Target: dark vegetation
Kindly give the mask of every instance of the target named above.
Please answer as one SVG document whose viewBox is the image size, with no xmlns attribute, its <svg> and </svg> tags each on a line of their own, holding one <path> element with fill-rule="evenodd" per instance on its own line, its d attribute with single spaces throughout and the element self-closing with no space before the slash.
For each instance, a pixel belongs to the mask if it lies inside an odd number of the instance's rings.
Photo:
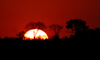
<svg viewBox="0 0 100 60">
<path fill-rule="evenodd" d="M 61 39 L 59 38 L 59 34 L 61 31 L 63 27 L 57 24 L 53 24 L 49 26 L 53 31 L 54 31 L 55 35 L 54 37 L 46 40 L 39 40 L 41 39 L 35 40 L 23 40 L 23 37 L 25 36 L 23 36 L 25 32 L 24 31 L 20 32 L 17 34 L 17 38 L 7 38 L 7 37 L 3 39 L 0 38 L 0 46 L 1 48 L 5 48 L 9 49 L 10 48 L 21 49 L 25 48 L 23 49 L 28 49 L 43 48 L 51 48 L 56 49 L 54 48 L 69 50 L 74 51 L 72 50 L 78 49 L 82 50 L 89 49 L 96 49 L 98 50 L 100 46 L 99 47 L 100 43 L 99 41 L 100 39 L 100 28 L 93 29 L 89 29 L 89 26 L 86 26 L 86 22 L 79 19 L 73 19 L 75 20 L 71 20 L 67 22 L 66 23 L 66 28 L 71 29 L 72 32 L 76 34 L 75 35 L 71 35 L 70 38 L 66 37 Z M 31 22 L 25 26 L 27 27 L 25 28 L 30 29 L 37 28 L 42 29 L 47 26 L 43 25 L 45 24 L 40 22 L 36 23 Z"/>
</svg>

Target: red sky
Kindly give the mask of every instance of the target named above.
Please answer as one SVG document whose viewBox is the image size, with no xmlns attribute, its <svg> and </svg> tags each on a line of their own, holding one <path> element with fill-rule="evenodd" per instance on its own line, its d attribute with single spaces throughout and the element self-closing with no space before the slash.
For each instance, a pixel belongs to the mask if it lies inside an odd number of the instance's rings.
<svg viewBox="0 0 100 60">
<path fill-rule="evenodd" d="M 57 23 L 63 26 L 64 28 L 62 32 L 60 33 L 60 37 L 63 37 L 67 35 L 67 36 L 70 34 L 65 32 L 66 28 L 65 25 L 66 27 L 66 22 L 70 20 L 71 19 L 81 19 L 85 21 L 86 21 L 87 25 L 89 25 L 89 27 L 93 29 L 99 27 L 100 29 L 100 0 L 0 0 L 0 37 L 2 38 L 7 36 L 8 37 L 15 37 L 17 33 L 22 31 L 26 31 L 25 26 L 27 24 L 31 21 L 33 21 L 38 22 L 36 21 L 44 22 L 46 26 L 50 26 L 48 25 Z M 50 34 L 54 32 L 48 29 L 44 31 L 48 34 L 49 38 L 50 37 L 54 34 Z"/>
</svg>

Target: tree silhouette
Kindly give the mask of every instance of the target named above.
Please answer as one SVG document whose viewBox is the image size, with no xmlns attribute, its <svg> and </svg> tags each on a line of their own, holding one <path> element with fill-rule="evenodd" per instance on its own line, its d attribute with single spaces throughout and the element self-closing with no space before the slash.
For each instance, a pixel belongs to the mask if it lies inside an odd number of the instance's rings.
<svg viewBox="0 0 100 60">
<path fill-rule="evenodd" d="M 28 29 L 38 29 L 36 32 L 33 31 L 34 36 L 33 37 L 35 40 L 35 37 L 39 29 L 42 29 L 42 30 L 47 27 L 45 25 L 43 22 L 28 22 L 30 23 L 26 25 L 25 28 Z"/>
<path fill-rule="evenodd" d="M 30 22 L 24 27 L 27 29 L 42 29 L 46 28 L 45 24 L 42 22 Z"/>
<path fill-rule="evenodd" d="M 75 20 L 71 20 L 67 22 L 66 21 L 67 25 L 66 28 L 71 29 L 72 29 L 72 31 L 76 32 L 80 30 L 87 30 L 88 28 L 88 26 L 86 26 L 86 22 L 81 20 L 82 19 L 73 19 Z"/>
<path fill-rule="evenodd" d="M 23 39 L 24 37 L 25 32 L 23 31 L 21 32 L 20 32 L 17 34 L 16 34 L 18 38 L 19 38 Z"/>
<path fill-rule="evenodd" d="M 58 24 L 53 24 L 48 27 L 51 28 L 55 33 L 55 34 L 54 38 L 58 38 L 59 34 L 62 30 L 63 27 Z"/>
</svg>

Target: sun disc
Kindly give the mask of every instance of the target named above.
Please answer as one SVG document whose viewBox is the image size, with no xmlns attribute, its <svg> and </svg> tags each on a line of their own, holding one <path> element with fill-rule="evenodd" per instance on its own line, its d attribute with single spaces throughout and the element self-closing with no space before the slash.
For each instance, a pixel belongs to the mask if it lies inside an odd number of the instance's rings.
<svg viewBox="0 0 100 60">
<path fill-rule="evenodd" d="M 27 39 L 32 39 L 30 40 L 35 39 L 42 39 L 43 40 L 48 39 L 48 38 L 47 34 L 43 31 L 39 29 L 34 29 L 30 30 L 24 34 L 25 39 L 24 37 L 25 41 Z"/>
</svg>

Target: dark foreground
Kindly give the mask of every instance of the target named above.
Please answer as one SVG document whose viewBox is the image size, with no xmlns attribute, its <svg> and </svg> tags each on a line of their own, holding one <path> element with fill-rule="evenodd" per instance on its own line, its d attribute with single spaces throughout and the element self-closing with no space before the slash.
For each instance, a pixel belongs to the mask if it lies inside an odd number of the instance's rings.
<svg viewBox="0 0 100 60">
<path fill-rule="evenodd" d="M 98 40 L 78 40 L 62 39 L 54 39 L 44 40 L 46 41 L 42 40 L 36 40 L 30 41 L 30 40 L 14 39 L 1 39 L 0 42 L 0 50 L 2 54 L 1 55 L 5 54 L 4 55 L 4 56 L 7 55 L 7 56 L 11 55 L 15 56 L 16 55 L 20 56 L 19 55 L 23 56 L 23 55 L 27 56 L 31 54 L 31 55 L 40 56 L 49 56 L 50 58 L 54 56 L 56 58 L 60 58 L 62 56 L 66 58 L 67 59 L 69 57 L 71 59 L 79 58 L 84 59 L 87 57 L 90 59 L 91 58 L 93 59 L 94 56 L 98 57 L 99 55 L 98 56 L 100 49 L 99 51 L 100 46 L 99 46 L 100 44 Z M 33 56 L 32 58 L 34 58 Z M 96 59 L 95 57 L 94 59 Z"/>
<path fill-rule="evenodd" d="M 62 39 L 55 39 L 41 40 L 31 40 L 33 41 L 28 40 L 16 39 L 1 39 L 0 42 L 0 48 L 5 49 L 29 49 L 42 48 L 57 49 L 67 49 L 68 51 L 68 49 L 72 50 L 75 49 L 73 50 L 78 49 L 98 49 L 100 46 L 99 47 L 100 43 L 99 40 L 76 40 Z"/>
</svg>

